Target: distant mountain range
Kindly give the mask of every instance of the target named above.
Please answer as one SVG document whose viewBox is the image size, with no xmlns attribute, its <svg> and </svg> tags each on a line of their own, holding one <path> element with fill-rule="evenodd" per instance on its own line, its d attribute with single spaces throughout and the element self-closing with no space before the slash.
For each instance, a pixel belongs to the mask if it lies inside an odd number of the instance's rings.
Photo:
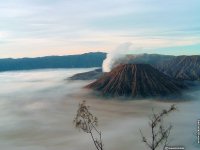
<svg viewBox="0 0 200 150">
<path fill-rule="evenodd" d="M 117 60 L 112 67 L 114 68 L 119 65 L 122 64 L 149 64 L 160 71 L 161 72 L 167 75 L 172 78 L 176 79 L 185 80 L 200 80 L 200 55 L 186 56 L 176 56 L 168 55 L 150 54 L 144 54 L 140 55 L 126 55 L 128 56 Z M 92 73 L 88 72 L 86 73 L 82 73 L 80 77 L 79 75 L 79 80 L 82 78 L 86 79 L 85 75 L 88 78 L 93 78 L 97 79 L 99 76 L 96 74 L 100 73 L 98 74 L 102 75 L 102 72 L 96 72 Z M 95 73 L 95 76 L 92 75 Z"/>
<path fill-rule="evenodd" d="M 128 58 L 126 63 L 132 63 L 130 64 L 141 63 L 150 64 L 155 68 L 169 76 L 173 78 L 185 80 L 200 80 L 200 55 L 184 56 L 176 56 L 166 55 L 148 54 L 142 54 L 144 55 L 128 56 L 126 57 Z"/>
<path fill-rule="evenodd" d="M 97 67 L 101 67 L 103 61 L 106 57 L 106 53 L 98 52 L 94 52 L 96 53 L 87 53 L 78 55 L 58 56 L 51 56 L 32 58 L 24 58 L 14 59 L 10 58 L 4 59 L 0 59 L 0 71 L 20 70 L 40 69 L 49 68 L 80 68 Z"/>
<path fill-rule="evenodd" d="M 104 95 L 113 96 L 121 96 L 142 97 L 159 97 L 173 95 L 181 94 L 182 89 L 187 89 L 187 87 L 184 83 L 184 82 L 171 78 L 163 73 L 162 73 L 148 64 L 124 64 L 116 67 L 110 72 L 107 73 L 102 76 L 97 80 L 90 84 L 86 86 L 86 88 L 90 88 L 94 90 L 99 91 Z"/>
<path fill-rule="evenodd" d="M 170 60 L 161 62 L 156 64 L 155 67 L 162 72 L 168 75 L 177 79 L 188 80 L 200 80 L 200 57 L 199 55 L 193 56 L 179 56 L 175 57 Z"/>
<path fill-rule="evenodd" d="M 136 57 L 131 59 L 131 56 L 129 56 L 130 58 L 128 63 L 143 63 L 150 64 L 157 69 L 162 72 L 171 77 L 176 79 L 189 80 L 200 80 L 200 55 L 184 56 L 176 56 L 166 55 L 148 54 L 142 54 L 144 55 L 139 55 Z"/>
</svg>

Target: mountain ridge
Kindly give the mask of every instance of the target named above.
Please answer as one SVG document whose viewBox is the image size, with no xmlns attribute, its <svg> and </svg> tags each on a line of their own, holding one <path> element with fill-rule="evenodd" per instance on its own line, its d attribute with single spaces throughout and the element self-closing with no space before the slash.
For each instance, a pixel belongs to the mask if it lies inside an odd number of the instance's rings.
<svg viewBox="0 0 200 150">
<path fill-rule="evenodd" d="M 172 59 L 171 61 L 165 61 L 161 63 L 156 65 L 155 67 L 159 70 L 167 75 L 168 75 L 177 79 L 188 80 L 200 80 L 200 56 L 198 55 L 194 55 L 192 56 L 177 56 L 176 59 Z"/>
<path fill-rule="evenodd" d="M 118 66 L 111 70 L 111 72 L 107 73 L 101 77 L 97 80 L 86 86 L 84 87 L 87 88 L 92 89 L 96 91 L 98 91 L 104 95 L 117 96 L 121 96 L 142 97 L 158 97 L 163 96 L 181 94 L 182 89 L 187 89 L 187 87 L 183 82 L 173 79 L 162 73 L 148 64 L 122 64 Z"/>
<path fill-rule="evenodd" d="M 54 68 L 82 68 L 95 67 L 99 67 L 103 64 L 102 63 L 106 56 L 106 53 L 100 52 L 94 52 L 90 53 L 87 53 L 78 55 L 74 55 L 56 56 L 48 56 L 32 58 L 8 58 L 0 59 L 0 71 L 4 71 L 21 70 L 39 69 Z"/>
</svg>

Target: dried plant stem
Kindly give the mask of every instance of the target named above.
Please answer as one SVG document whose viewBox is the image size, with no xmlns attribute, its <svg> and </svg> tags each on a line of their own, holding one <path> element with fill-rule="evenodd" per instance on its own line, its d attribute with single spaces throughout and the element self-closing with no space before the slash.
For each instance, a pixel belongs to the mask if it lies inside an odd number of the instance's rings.
<svg viewBox="0 0 200 150">
<path fill-rule="evenodd" d="M 160 147 L 163 146 L 163 150 L 167 144 L 168 140 L 172 127 L 172 125 L 167 126 L 169 127 L 164 127 L 163 122 L 164 117 L 166 116 L 172 112 L 176 110 L 176 109 L 175 105 L 173 105 L 167 110 L 163 110 L 161 113 L 157 114 L 156 115 L 153 111 L 153 116 L 154 117 L 150 118 L 150 122 L 149 125 L 151 129 L 151 136 L 147 141 L 147 137 L 144 136 L 141 130 L 140 131 L 140 135 L 141 133 L 142 140 L 145 144 L 150 150 L 156 150 Z"/>
<path fill-rule="evenodd" d="M 93 115 L 89 110 L 89 106 L 87 106 L 85 101 L 83 101 L 83 102 L 79 104 L 79 108 L 78 108 L 76 116 L 74 120 L 74 125 L 75 123 L 76 128 L 78 128 L 89 134 L 91 134 L 90 135 L 95 146 L 97 150 L 103 150 L 102 134 L 101 133 L 97 128 L 98 121 L 97 117 L 93 116 Z M 98 136 L 93 136 L 96 135 Z M 97 134 L 94 134 L 95 133 Z"/>
</svg>

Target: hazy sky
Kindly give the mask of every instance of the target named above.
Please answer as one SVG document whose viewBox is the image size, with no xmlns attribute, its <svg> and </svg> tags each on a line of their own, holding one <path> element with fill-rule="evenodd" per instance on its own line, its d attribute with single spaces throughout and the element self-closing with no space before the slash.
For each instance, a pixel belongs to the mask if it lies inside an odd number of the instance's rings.
<svg viewBox="0 0 200 150">
<path fill-rule="evenodd" d="M 129 52 L 134 53 L 145 52 L 152 53 L 173 54 L 177 55 L 182 54 L 200 54 L 200 0 L 5 0 L 0 2 L 0 57 L 31 57 L 49 55 L 64 55 L 82 53 L 92 51 L 104 51 L 108 52 L 116 47 L 120 44 L 128 42 L 132 42 L 132 48 Z"/>
</svg>

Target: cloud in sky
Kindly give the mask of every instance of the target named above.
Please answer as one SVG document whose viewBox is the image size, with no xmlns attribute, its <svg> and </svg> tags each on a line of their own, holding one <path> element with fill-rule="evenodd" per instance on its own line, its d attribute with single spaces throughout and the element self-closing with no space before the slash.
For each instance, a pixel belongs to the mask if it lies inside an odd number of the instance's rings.
<svg viewBox="0 0 200 150">
<path fill-rule="evenodd" d="M 173 54 L 178 54 L 181 49 L 187 48 L 190 54 L 197 54 L 200 46 L 200 19 L 199 15 L 200 11 L 200 0 L 194 0 L 187 1 L 177 0 L 170 0 L 166 1 L 154 0 L 125 0 L 127 1 L 115 0 L 110 1 L 106 0 L 89 0 L 85 1 L 81 0 L 41 0 L 7 0 L 0 2 L 0 57 L 21 57 L 28 56 L 30 57 L 46 55 L 59 55 L 81 53 L 91 51 L 108 51 L 115 48 L 119 44 L 127 42 L 131 42 L 138 47 L 141 47 L 146 52 L 155 50 L 155 52 L 163 53 L 167 53 L 167 48 L 173 47 Z M 158 52 L 157 49 L 163 49 Z"/>
</svg>

